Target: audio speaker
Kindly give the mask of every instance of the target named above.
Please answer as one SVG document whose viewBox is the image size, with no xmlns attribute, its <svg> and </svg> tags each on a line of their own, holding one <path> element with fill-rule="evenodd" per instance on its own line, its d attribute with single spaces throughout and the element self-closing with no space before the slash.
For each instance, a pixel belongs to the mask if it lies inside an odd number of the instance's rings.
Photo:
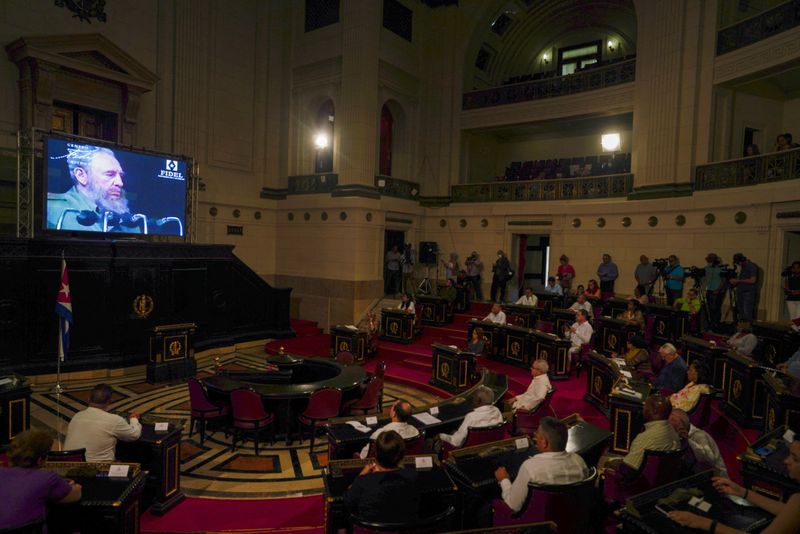
<svg viewBox="0 0 800 534">
<path fill-rule="evenodd" d="M 437 242 L 423 242 L 425 241 L 419 243 L 419 263 L 424 264 L 435 264 L 437 260 L 438 246 Z"/>
</svg>

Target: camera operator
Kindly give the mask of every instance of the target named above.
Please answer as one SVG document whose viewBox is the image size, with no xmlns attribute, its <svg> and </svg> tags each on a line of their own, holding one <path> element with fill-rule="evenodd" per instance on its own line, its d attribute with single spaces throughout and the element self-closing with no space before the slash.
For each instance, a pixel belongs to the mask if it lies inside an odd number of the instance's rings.
<svg viewBox="0 0 800 534">
<path fill-rule="evenodd" d="M 738 320 L 743 321 L 752 322 L 755 317 L 756 295 L 757 289 L 758 269 L 757 265 L 750 261 L 741 253 L 736 253 L 733 257 L 733 263 L 739 267 L 738 277 L 730 280 L 729 283 L 736 288 L 736 310 L 738 314 Z"/>
<path fill-rule="evenodd" d="M 472 285 L 474 292 L 474 299 L 481 302 L 483 299 L 481 284 L 481 278 L 480 274 L 482 269 L 482 263 L 479 254 L 474 250 L 466 260 L 467 279 L 470 285 Z"/>
<path fill-rule="evenodd" d="M 683 268 L 680 264 L 676 255 L 670 255 L 668 258 L 668 264 L 664 269 L 662 273 L 664 280 L 664 285 L 666 292 L 668 305 L 673 307 L 675 300 L 681 297 L 683 292 L 683 286 L 685 277 Z"/>
<path fill-rule="evenodd" d="M 705 258 L 707 263 L 704 269 L 704 276 L 701 283 L 706 292 L 706 299 L 709 312 L 709 327 L 713 329 L 719 325 L 721 320 L 721 310 L 725 295 L 725 285 L 720 274 L 722 270 L 721 261 L 716 253 L 710 252 Z"/>
<path fill-rule="evenodd" d="M 786 304 L 790 320 L 794 320 L 800 318 L 800 261 L 794 261 L 791 266 L 784 270 L 782 274 L 785 277 L 784 288 Z"/>
<path fill-rule="evenodd" d="M 634 276 L 641 295 L 652 295 L 653 287 L 659 275 L 658 269 L 651 263 L 646 255 L 640 255 L 640 262 L 635 269 Z"/>
</svg>

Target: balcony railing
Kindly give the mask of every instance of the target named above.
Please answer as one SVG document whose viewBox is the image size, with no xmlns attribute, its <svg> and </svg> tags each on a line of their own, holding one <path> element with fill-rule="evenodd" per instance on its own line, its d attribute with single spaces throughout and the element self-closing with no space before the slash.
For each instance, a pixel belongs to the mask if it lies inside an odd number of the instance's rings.
<svg viewBox="0 0 800 534">
<path fill-rule="evenodd" d="M 376 175 L 374 179 L 374 184 L 380 194 L 399 198 L 415 200 L 419 194 L 420 188 L 418 183 L 383 175 Z"/>
<path fill-rule="evenodd" d="M 612 175 L 578 178 L 532 180 L 530 181 L 498 182 L 456 185 L 451 187 L 452 202 L 493 202 L 516 201 L 570 200 L 624 197 L 631 193 L 633 186 L 633 174 L 616 174 Z"/>
<path fill-rule="evenodd" d="M 785 151 L 697 166 L 695 173 L 695 190 L 710 190 L 759 184 L 800 178 L 800 148 Z"/>
<path fill-rule="evenodd" d="M 632 59 L 563 76 L 497 87 L 490 89 L 468 92 L 463 95 L 462 108 L 468 110 L 535 100 L 569 95 L 608 87 L 634 81 L 636 59 Z"/>
<path fill-rule="evenodd" d="M 325 174 L 320 174 L 296 176 L 288 176 L 288 194 L 303 194 L 326 193 L 332 192 L 336 187 L 338 183 L 338 174 L 330 173 Z"/>
<path fill-rule="evenodd" d="M 717 55 L 722 55 L 757 42 L 800 25 L 800 0 L 792 0 L 747 19 L 719 30 L 717 34 Z"/>
</svg>

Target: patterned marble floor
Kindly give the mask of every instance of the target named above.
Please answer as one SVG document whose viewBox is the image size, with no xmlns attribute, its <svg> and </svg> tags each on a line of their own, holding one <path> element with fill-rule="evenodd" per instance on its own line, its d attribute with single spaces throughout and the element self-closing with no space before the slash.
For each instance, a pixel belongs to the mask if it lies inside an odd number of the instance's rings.
<svg viewBox="0 0 800 534">
<path fill-rule="evenodd" d="M 308 440 L 287 446 L 283 440 L 270 447 L 268 443 L 260 446 L 259 455 L 255 456 L 252 441 L 237 445 L 235 453 L 230 451 L 230 438 L 226 439 L 222 430 L 208 434 L 202 448 L 196 431 L 190 440 L 188 433 L 190 406 L 186 383 L 151 385 L 141 375 L 106 380 L 114 389 L 110 411 L 125 414 L 135 411 L 141 413 L 145 421 L 167 421 L 184 426 L 181 450 L 182 462 L 181 487 L 187 495 L 210 498 L 258 499 L 315 494 L 322 492 L 321 468 L 327 464 L 327 441 L 317 438 L 313 452 L 309 453 Z M 61 395 L 60 406 L 50 384 L 34 386 L 31 414 L 33 426 L 49 428 L 62 440 L 71 417 L 86 406 L 89 392 L 97 381 L 90 380 L 64 382 L 65 393 Z M 262 368 L 264 359 L 263 344 L 256 347 L 220 354 L 206 354 L 198 359 L 198 376 L 210 375 L 215 355 L 219 357 L 228 370 Z M 428 393 L 398 384 L 386 383 L 384 393 L 384 406 L 388 408 L 395 399 L 403 398 L 415 405 L 434 403 L 436 398 Z"/>
</svg>

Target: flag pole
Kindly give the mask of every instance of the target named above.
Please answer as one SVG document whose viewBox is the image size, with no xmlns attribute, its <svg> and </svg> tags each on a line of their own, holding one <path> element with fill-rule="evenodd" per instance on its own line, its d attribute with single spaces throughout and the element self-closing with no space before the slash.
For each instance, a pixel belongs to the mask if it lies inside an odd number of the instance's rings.
<svg viewBox="0 0 800 534">
<path fill-rule="evenodd" d="M 57 435 L 57 440 L 59 444 L 59 449 L 63 451 L 63 431 L 63 423 L 61 415 L 61 396 L 64 390 L 61 384 L 61 364 L 64 352 L 63 341 L 63 321 L 61 316 L 57 315 L 58 327 L 58 348 L 56 356 L 57 362 L 57 368 L 56 383 L 54 389 L 56 399 Z M 61 284 L 61 278 L 63 275 L 63 267 L 65 260 L 64 252 L 62 249 L 62 262 L 59 271 L 59 284 Z"/>
</svg>

